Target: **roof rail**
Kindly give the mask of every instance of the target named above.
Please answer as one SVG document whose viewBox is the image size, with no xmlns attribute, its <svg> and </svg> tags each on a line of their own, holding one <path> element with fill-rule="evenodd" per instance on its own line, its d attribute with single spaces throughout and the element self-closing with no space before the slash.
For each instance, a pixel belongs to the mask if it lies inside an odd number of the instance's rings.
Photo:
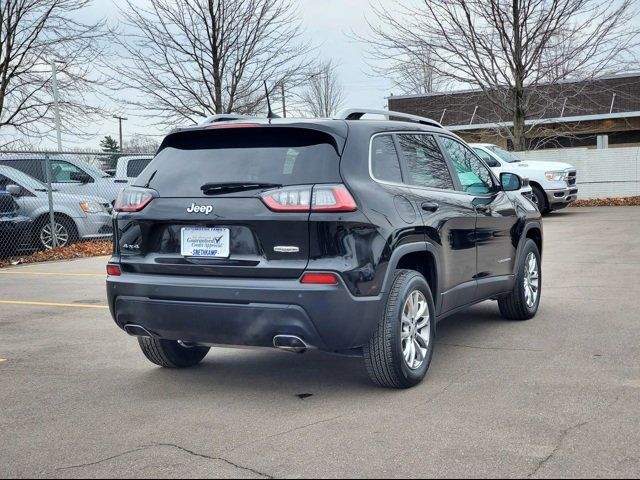
<svg viewBox="0 0 640 480">
<path fill-rule="evenodd" d="M 438 122 L 428 118 L 405 113 L 386 110 L 366 109 L 361 109 L 355 108 L 353 109 L 346 109 L 339 112 L 333 119 L 350 120 L 358 120 L 367 114 L 371 114 L 382 115 L 388 118 L 393 117 L 410 120 L 422 124 L 440 128 L 444 127 Z"/>
<path fill-rule="evenodd" d="M 206 125 L 221 122 L 240 120 L 245 119 L 258 118 L 253 116 L 240 114 L 228 113 L 230 114 L 219 114 L 213 115 L 208 117 L 199 124 L 202 125 Z"/>
</svg>

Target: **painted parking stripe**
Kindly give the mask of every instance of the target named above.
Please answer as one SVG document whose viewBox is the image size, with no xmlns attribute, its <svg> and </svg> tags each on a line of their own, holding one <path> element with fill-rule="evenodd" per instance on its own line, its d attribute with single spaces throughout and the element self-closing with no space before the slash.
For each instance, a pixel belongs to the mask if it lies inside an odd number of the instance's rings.
<svg viewBox="0 0 640 480">
<path fill-rule="evenodd" d="M 74 277 L 72 276 L 87 277 L 93 277 L 106 278 L 106 274 L 80 273 L 66 273 L 44 272 L 18 271 L 0 271 L 0 275 L 21 275 L 44 276 L 67 276 Z"/>
<path fill-rule="evenodd" d="M 62 303 L 48 302 L 26 301 L 10 301 L 0 300 L 0 304 L 13 305 L 38 306 L 66 307 L 71 308 L 83 308 L 104 309 L 108 309 L 108 306 L 104 305 L 75 304 Z"/>
<path fill-rule="evenodd" d="M 6 362 L 8 360 L 6 359 L 0 358 L 0 363 Z"/>
</svg>

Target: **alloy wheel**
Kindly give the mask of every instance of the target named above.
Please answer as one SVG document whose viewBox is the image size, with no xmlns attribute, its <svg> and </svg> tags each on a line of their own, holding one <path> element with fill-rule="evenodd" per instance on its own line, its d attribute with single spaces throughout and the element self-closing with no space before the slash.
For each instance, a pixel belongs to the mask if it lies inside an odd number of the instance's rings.
<svg viewBox="0 0 640 480">
<path fill-rule="evenodd" d="M 57 247 L 63 247 L 67 245 L 70 237 L 68 229 L 62 224 L 56 221 L 54 225 L 55 230 L 55 234 L 57 241 Z M 40 241 L 42 245 L 47 249 L 53 248 L 53 238 L 51 224 L 47 222 L 42 228 L 40 232 Z"/>
<path fill-rule="evenodd" d="M 426 359 L 431 340 L 431 324 L 428 304 L 426 298 L 422 292 L 418 290 L 414 290 L 408 297 L 402 309 L 402 319 L 401 338 L 404 360 L 406 364 L 410 369 L 415 370 L 419 369 L 423 364 Z"/>
<path fill-rule="evenodd" d="M 532 308 L 536 303 L 538 298 L 540 282 L 538 261 L 536 255 L 531 251 L 526 258 L 525 266 L 524 285 L 525 300 L 529 308 Z"/>
</svg>

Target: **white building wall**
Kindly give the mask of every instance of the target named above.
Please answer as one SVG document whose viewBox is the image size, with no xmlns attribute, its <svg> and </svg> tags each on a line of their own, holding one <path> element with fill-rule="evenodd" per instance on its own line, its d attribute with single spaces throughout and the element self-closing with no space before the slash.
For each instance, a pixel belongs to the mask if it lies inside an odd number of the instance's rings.
<svg viewBox="0 0 640 480">
<path fill-rule="evenodd" d="M 517 155 L 525 161 L 557 161 L 569 163 L 577 168 L 577 182 L 579 190 L 579 198 L 587 199 L 592 198 L 619 197 L 636 196 L 640 195 L 640 148 L 618 148 L 598 150 L 586 149 L 554 149 L 525 152 L 518 152 Z"/>
</svg>

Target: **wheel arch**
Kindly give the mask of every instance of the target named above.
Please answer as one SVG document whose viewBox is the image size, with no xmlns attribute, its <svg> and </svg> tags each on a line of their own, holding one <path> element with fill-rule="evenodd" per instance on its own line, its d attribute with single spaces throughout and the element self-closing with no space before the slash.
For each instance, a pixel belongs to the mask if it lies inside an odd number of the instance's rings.
<svg viewBox="0 0 640 480">
<path fill-rule="evenodd" d="M 439 261 L 436 248 L 429 243 L 418 242 L 399 246 L 393 252 L 389 261 L 388 267 L 383 285 L 382 292 L 388 292 L 395 272 L 398 268 L 415 270 L 421 273 L 427 281 L 432 292 L 433 297 L 436 304 L 436 312 L 439 307 L 439 297 L 438 293 L 439 283 Z"/>
</svg>

